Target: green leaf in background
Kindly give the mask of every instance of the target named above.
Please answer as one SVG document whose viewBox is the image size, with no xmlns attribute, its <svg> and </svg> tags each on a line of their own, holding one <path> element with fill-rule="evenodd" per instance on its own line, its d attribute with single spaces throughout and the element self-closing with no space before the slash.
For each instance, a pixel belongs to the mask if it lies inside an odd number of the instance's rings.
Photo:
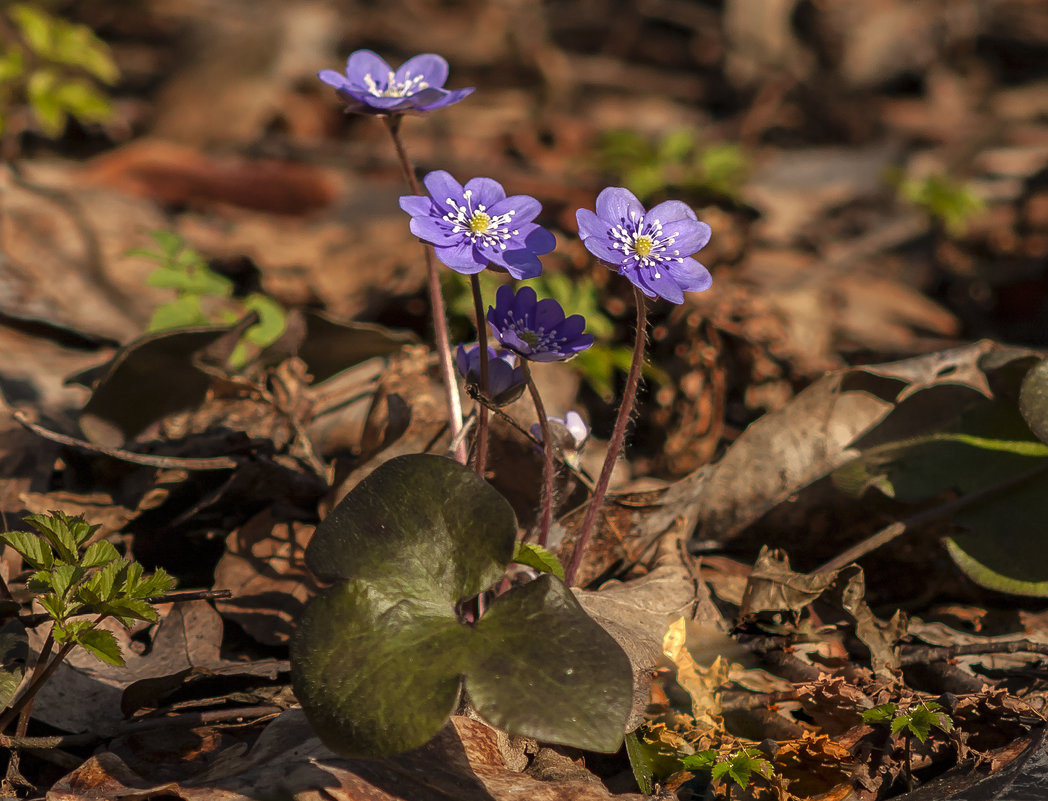
<svg viewBox="0 0 1048 801">
<path fill-rule="evenodd" d="M 52 34 L 54 27 L 54 18 L 38 6 L 26 3 L 17 3 L 11 5 L 8 10 L 8 15 L 17 26 L 27 45 L 40 57 L 49 58 L 52 48 Z"/>
<path fill-rule="evenodd" d="M 878 706 L 871 709 L 865 710 L 860 713 L 864 722 L 869 723 L 887 723 L 891 720 L 897 709 L 896 705 L 892 703 L 887 703 Z"/>
<path fill-rule="evenodd" d="M 259 322 L 247 330 L 244 337 L 252 343 L 261 347 L 265 347 L 276 341 L 283 333 L 286 327 L 287 315 L 282 305 L 274 299 L 261 293 L 253 293 L 246 298 L 243 303 L 244 309 L 257 312 L 259 316 Z"/>
<path fill-rule="evenodd" d="M 59 77 L 56 73 L 49 69 L 39 69 L 30 74 L 26 87 L 27 96 L 35 118 L 44 134 L 51 137 L 58 136 L 64 130 L 66 122 L 66 113 L 56 91 Z"/>
<path fill-rule="evenodd" d="M 542 572 L 552 574 L 563 581 L 565 576 L 563 567 L 555 555 L 545 548 L 535 543 L 526 543 L 518 541 L 515 546 L 512 561 L 521 564 L 529 566 Z"/>
<path fill-rule="evenodd" d="M 87 81 L 72 79 L 64 81 L 55 87 L 53 91 L 55 102 L 66 112 L 83 122 L 103 122 L 111 116 L 112 110 L 109 98 Z"/>
<path fill-rule="evenodd" d="M 330 748 L 346 755 L 384 755 L 408 750 L 430 740 L 453 710 L 464 687 L 477 711 L 492 723 L 517 734 L 593 750 L 614 751 L 621 742 L 633 688 L 629 660 L 610 636 L 586 614 L 564 584 L 549 574 L 497 597 L 479 620 L 470 624 L 459 618 L 459 608 L 500 579 L 513 554 L 517 522 L 507 501 L 475 473 L 451 460 L 433 455 L 408 455 L 387 461 L 353 489 L 319 526 L 306 552 L 306 562 L 319 579 L 336 583 L 309 603 L 292 642 L 292 671 L 295 691 L 316 731 Z"/>
<path fill-rule="evenodd" d="M 207 325 L 211 322 L 202 310 L 200 295 L 190 294 L 160 306 L 155 310 L 150 320 L 148 328 L 149 332 L 161 332 Z"/>
<path fill-rule="evenodd" d="M 24 70 L 24 60 L 22 51 L 16 47 L 12 47 L 0 53 L 0 83 L 11 81 L 21 76 Z"/>
<path fill-rule="evenodd" d="M 50 568 L 54 561 L 53 551 L 49 544 L 36 534 L 22 531 L 0 532 L 0 540 L 11 547 L 32 567 L 38 570 Z"/>
</svg>

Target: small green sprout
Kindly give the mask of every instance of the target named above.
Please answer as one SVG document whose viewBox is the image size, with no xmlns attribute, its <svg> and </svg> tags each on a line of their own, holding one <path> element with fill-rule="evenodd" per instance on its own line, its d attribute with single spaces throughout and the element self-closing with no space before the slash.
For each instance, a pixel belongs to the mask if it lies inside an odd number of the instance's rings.
<svg viewBox="0 0 1048 801">
<path fill-rule="evenodd" d="M 736 199 L 749 171 L 748 159 L 736 144 L 724 142 L 702 146 L 692 129 L 677 129 L 654 141 L 634 131 L 615 131 L 605 134 L 598 144 L 598 162 L 601 169 L 616 176 L 642 201 L 650 199 L 660 192 L 674 188 Z"/>
<path fill-rule="evenodd" d="M 28 106 L 38 127 L 46 136 L 55 137 L 61 134 L 70 115 L 84 122 L 104 122 L 111 116 L 111 104 L 106 94 L 98 88 L 98 84 L 111 85 L 118 81 L 119 71 L 107 45 L 87 27 L 54 16 L 34 3 L 13 3 L 6 7 L 6 16 L 12 25 L 6 25 L 0 19 L 0 134 L 18 106 Z"/>
<path fill-rule="evenodd" d="M 934 726 L 947 734 L 954 729 L 952 720 L 946 712 L 941 712 L 941 705 L 933 701 L 927 701 L 919 704 L 907 713 L 900 712 L 893 703 L 884 704 L 861 713 L 863 720 L 868 723 L 890 725 L 893 734 L 904 732 L 915 737 L 922 743 L 926 742 Z"/>
<path fill-rule="evenodd" d="M 686 770 L 697 770 L 710 771 L 712 781 L 722 780 L 726 775 L 741 789 L 746 789 L 755 773 L 769 781 L 775 773 L 772 765 L 757 748 L 750 747 L 737 750 L 722 756 L 713 748 L 682 758 L 682 767 Z"/>
<path fill-rule="evenodd" d="M 75 646 L 80 646 L 103 662 L 116 666 L 125 665 L 116 637 L 111 632 L 97 627 L 104 619 L 113 617 L 129 630 L 138 621 L 155 621 L 159 617 L 149 601 L 168 593 L 175 582 L 162 568 L 145 577 L 141 563 L 122 558 L 113 544 L 103 539 L 89 542 L 99 526 L 90 525 L 81 516 L 71 517 L 59 511 L 53 511 L 46 515 L 30 514 L 25 519 L 33 531 L 10 531 L 0 533 L 0 543 L 13 548 L 34 571 L 27 582 L 27 589 L 37 594 L 36 600 L 53 623 L 31 678 L 18 699 L 0 698 L 7 706 L 0 715 L 0 732 L 23 710 L 58 665 Z M 3 665 L 5 673 L 11 674 L 11 666 Z M 52 656 L 54 645 L 59 650 Z"/>
<path fill-rule="evenodd" d="M 903 199 L 925 209 L 931 217 L 941 223 L 952 237 L 963 235 L 972 219 L 985 209 L 985 203 L 970 187 L 963 183 L 940 174 L 933 174 L 921 179 L 907 178 L 896 175 L 890 179 L 897 184 L 898 193 Z"/>
<path fill-rule="evenodd" d="M 249 311 L 256 311 L 260 321 L 248 329 L 230 357 L 230 363 L 235 368 L 243 367 L 250 359 L 250 345 L 262 349 L 276 341 L 286 328 L 287 313 L 278 301 L 262 293 L 252 293 L 243 298 L 233 297 L 233 281 L 211 269 L 201 254 L 189 247 L 179 235 L 164 231 L 154 231 L 150 235 L 160 248 L 155 251 L 142 248 L 129 251 L 125 256 L 137 256 L 154 261 L 158 266 L 147 278 L 147 285 L 176 290 L 176 299 L 162 305 L 156 309 L 148 327 L 151 332 L 191 327 L 233 323 Z"/>
</svg>

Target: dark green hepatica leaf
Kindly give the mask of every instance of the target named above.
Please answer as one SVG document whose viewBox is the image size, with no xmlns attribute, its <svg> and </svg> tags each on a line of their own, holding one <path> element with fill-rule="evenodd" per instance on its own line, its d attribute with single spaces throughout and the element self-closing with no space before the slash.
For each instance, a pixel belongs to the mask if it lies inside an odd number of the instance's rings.
<svg viewBox="0 0 1048 801">
<path fill-rule="evenodd" d="M 362 482 L 320 524 L 306 554 L 307 564 L 321 579 L 336 582 L 308 604 L 291 646 L 295 691 L 318 735 L 336 752 L 354 756 L 395 754 L 422 745 L 434 736 L 458 704 L 463 685 L 477 711 L 494 724 L 516 733 L 593 750 L 614 751 L 620 743 L 631 700 L 632 677 L 628 660 L 614 640 L 584 612 L 563 582 L 549 575 L 496 598 L 486 615 L 473 625 L 460 620 L 456 607 L 497 582 L 513 555 L 516 524 L 511 507 L 497 491 L 467 468 L 439 456 L 411 455 L 389 460 Z"/>
<path fill-rule="evenodd" d="M 1048 442 L 1048 359 L 1034 365 L 1026 374 L 1022 382 L 1019 398 L 1019 408 L 1026 422 L 1033 433 L 1043 442 Z"/>
<path fill-rule="evenodd" d="M 559 743 L 601 752 L 613 752 L 620 746 L 632 696 L 632 672 L 626 655 L 608 633 L 584 612 L 572 593 L 560 580 L 548 574 L 497 598 L 472 631 L 481 641 L 472 643 L 474 658 L 465 678 L 470 699 L 482 717 L 501 728 L 546 742 Z"/>
</svg>

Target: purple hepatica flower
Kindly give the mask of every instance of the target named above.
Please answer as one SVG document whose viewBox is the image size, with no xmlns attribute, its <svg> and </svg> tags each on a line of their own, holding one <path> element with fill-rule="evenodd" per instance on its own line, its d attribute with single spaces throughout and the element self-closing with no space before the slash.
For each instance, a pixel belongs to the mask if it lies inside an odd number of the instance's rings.
<svg viewBox="0 0 1048 801">
<path fill-rule="evenodd" d="M 411 216 L 410 230 L 421 239 L 434 245 L 437 257 L 447 266 L 462 274 L 477 274 L 491 264 L 503 269 L 518 280 L 538 276 L 542 269 L 538 256 L 554 250 L 557 241 L 549 231 L 531 222 L 541 209 L 539 202 L 526 195 L 507 197 L 501 185 L 489 178 L 474 178 L 463 187 L 446 171 L 433 171 L 423 179 L 431 197 L 411 195 L 400 197 L 400 207 Z"/>
<path fill-rule="evenodd" d="M 499 351 L 489 346 L 488 377 L 488 387 L 483 390 L 485 395 L 499 406 L 511 402 L 521 395 L 526 383 L 523 369 L 517 366 L 517 356 L 509 351 Z M 458 370 L 468 384 L 480 385 L 480 377 L 481 373 L 480 358 L 481 353 L 479 344 L 467 345 L 461 344 L 457 347 L 456 358 Z"/>
<path fill-rule="evenodd" d="M 457 102 L 474 91 L 472 87 L 452 91 L 442 88 L 448 74 L 448 64 L 441 56 L 433 54 L 423 54 L 411 58 L 395 71 L 379 56 L 371 50 L 359 50 L 350 55 L 343 75 L 334 70 L 324 70 L 317 74 L 323 82 L 337 89 L 339 94 L 347 103 L 347 111 L 375 115 L 390 115 L 431 111 Z"/>
<path fill-rule="evenodd" d="M 550 299 L 537 300 L 535 290 L 525 286 L 515 293 L 509 285 L 502 285 L 497 290 L 495 307 L 489 307 L 487 318 L 495 337 L 506 347 L 528 360 L 542 362 L 567 360 L 593 344 L 594 336 L 584 333 L 585 319 L 580 314 L 565 318 L 564 311 L 557 301 Z"/>
<path fill-rule="evenodd" d="M 586 209 L 579 209 L 576 214 L 580 235 L 587 249 L 600 260 L 627 278 L 647 296 L 664 298 L 673 303 L 683 303 L 683 291 L 703 291 L 711 287 L 712 279 L 709 270 L 690 256 L 706 245 L 711 235 L 710 225 L 698 220 L 692 208 L 679 201 L 667 201 L 657 205 L 647 212 L 635 196 L 625 188 L 609 187 L 600 192 L 596 202 L 596 213 Z"/>
</svg>

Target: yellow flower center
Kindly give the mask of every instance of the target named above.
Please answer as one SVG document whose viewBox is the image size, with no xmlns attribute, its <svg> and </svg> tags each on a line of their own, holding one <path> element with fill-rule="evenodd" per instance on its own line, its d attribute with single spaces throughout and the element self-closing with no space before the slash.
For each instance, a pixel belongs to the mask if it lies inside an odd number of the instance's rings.
<svg viewBox="0 0 1048 801">
<path fill-rule="evenodd" d="M 491 224 L 491 217 L 487 214 L 480 211 L 475 211 L 469 221 L 468 226 L 470 232 L 474 234 L 483 234 L 488 230 Z"/>
<path fill-rule="evenodd" d="M 643 258 L 648 256 L 651 252 L 654 246 L 654 241 L 652 237 L 648 235 L 642 235 L 637 237 L 633 245 L 633 249 L 637 255 Z"/>
</svg>

